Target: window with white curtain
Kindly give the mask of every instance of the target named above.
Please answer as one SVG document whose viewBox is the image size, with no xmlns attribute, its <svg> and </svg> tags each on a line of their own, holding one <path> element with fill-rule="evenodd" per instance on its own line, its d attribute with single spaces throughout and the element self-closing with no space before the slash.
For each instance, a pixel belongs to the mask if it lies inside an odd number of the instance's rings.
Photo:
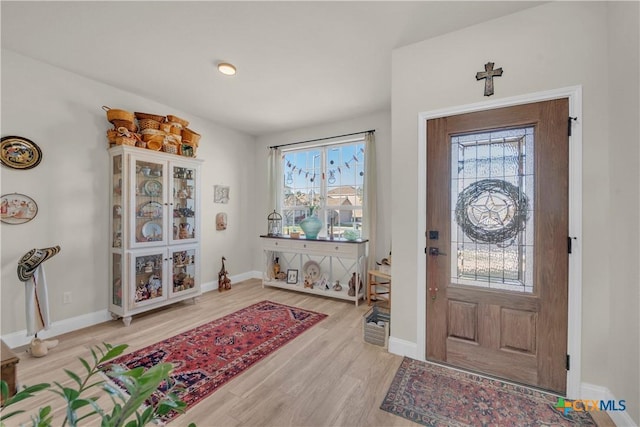
<svg viewBox="0 0 640 427">
<path fill-rule="evenodd" d="M 334 238 L 342 237 L 347 230 L 361 230 L 363 218 L 364 178 L 365 170 L 365 145 L 363 137 L 342 142 L 319 146 L 286 150 L 282 152 L 282 205 L 283 226 L 285 234 L 295 231 L 302 232 L 298 224 L 308 215 L 316 215 L 323 221 L 324 229 L 319 236 L 329 236 L 332 228 Z"/>
</svg>

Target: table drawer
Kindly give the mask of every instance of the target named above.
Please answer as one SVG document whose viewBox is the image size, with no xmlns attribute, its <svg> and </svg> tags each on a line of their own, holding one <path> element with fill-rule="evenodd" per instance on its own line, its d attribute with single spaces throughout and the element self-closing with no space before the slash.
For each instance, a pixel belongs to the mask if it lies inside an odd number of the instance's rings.
<svg viewBox="0 0 640 427">
<path fill-rule="evenodd" d="M 299 241 L 294 246 L 295 250 L 304 253 L 332 256 L 343 256 L 351 258 L 356 258 L 358 253 L 358 245 L 333 242 L 309 242 Z"/>
<path fill-rule="evenodd" d="M 263 239 L 263 250 L 280 251 L 285 251 L 291 248 L 292 246 L 291 242 L 283 239 Z"/>
</svg>

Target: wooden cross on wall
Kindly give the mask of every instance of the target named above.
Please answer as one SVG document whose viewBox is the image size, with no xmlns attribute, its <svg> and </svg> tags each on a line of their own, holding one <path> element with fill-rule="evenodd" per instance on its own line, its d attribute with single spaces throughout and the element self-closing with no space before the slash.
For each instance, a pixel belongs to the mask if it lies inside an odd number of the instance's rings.
<svg viewBox="0 0 640 427">
<path fill-rule="evenodd" d="M 484 96 L 490 96 L 494 94 L 493 77 L 500 77 L 503 73 L 502 67 L 495 70 L 493 68 L 495 63 L 489 62 L 484 65 L 485 71 L 483 72 L 478 72 L 476 75 L 476 80 L 486 79 L 485 84 Z"/>
</svg>

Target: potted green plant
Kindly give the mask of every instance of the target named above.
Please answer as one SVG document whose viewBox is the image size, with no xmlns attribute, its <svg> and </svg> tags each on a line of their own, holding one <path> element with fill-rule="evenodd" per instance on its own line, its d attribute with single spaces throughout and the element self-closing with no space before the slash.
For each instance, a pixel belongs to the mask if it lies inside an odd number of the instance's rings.
<svg viewBox="0 0 640 427">
<path fill-rule="evenodd" d="M 12 406 L 43 391 L 53 392 L 66 402 L 66 415 L 61 426 L 81 426 L 83 421 L 95 416 L 101 419 L 100 427 L 140 427 L 159 420 L 170 411 L 184 412 L 186 404 L 177 397 L 176 393 L 179 389 L 174 383 L 164 399 L 151 404 L 146 401 L 164 380 L 171 384 L 170 374 L 173 368 L 170 363 L 161 363 L 146 370 L 142 368 L 126 369 L 107 363 L 123 353 L 128 346 L 122 345 L 113 346 L 104 342 L 103 345 L 91 348 L 92 364 L 83 358 L 79 358 L 86 372 L 81 375 L 65 368 L 65 372 L 73 381 L 68 387 L 55 381 L 53 384 L 43 383 L 25 387 L 9 398 L 8 384 L 4 381 L 0 381 L 1 393 L 4 404 L 0 411 L 0 427 L 4 427 L 6 420 L 25 411 L 20 409 L 14 410 Z M 53 425 L 52 407 L 48 405 L 38 409 L 37 413 L 31 415 L 32 427 L 48 427 Z M 113 404 L 111 411 L 106 411 L 97 403 L 98 397 L 90 394 L 99 389 L 108 394 Z M 116 380 L 126 388 L 126 393 L 108 382 L 101 374 Z"/>
</svg>

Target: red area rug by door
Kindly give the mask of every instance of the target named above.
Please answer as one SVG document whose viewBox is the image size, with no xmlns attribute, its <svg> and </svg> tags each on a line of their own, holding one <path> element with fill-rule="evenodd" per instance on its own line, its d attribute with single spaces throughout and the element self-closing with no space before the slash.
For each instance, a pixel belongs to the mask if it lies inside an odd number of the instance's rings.
<svg viewBox="0 0 640 427">
<path fill-rule="evenodd" d="M 405 357 L 394 378 L 381 407 L 383 410 L 426 426 L 448 426 L 452 427 L 475 426 L 596 426 L 595 422 L 587 412 L 565 410 L 564 405 L 558 405 L 558 397 L 553 395 L 521 386 L 509 384 L 503 382 L 425 362 L 418 361 Z"/>
<path fill-rule="evenodd" d="M 130 369 L 142 366 L 148 368 L 158 363 L 167 362 L 174 364 L 171 377 L 185 389 L 178 395 L 187 405 L 187 410 L 236 376 L 325 318 L 328 315 L 268 301 L 262 301 L 213 321 L 116 359 L 110 362 Z M 166 390 L 166 386 L 162 384 L 151 399 L 159 399 Z M 179 414 L 171 413 L 165 418 L 166 422 Z"/>
</svg>

